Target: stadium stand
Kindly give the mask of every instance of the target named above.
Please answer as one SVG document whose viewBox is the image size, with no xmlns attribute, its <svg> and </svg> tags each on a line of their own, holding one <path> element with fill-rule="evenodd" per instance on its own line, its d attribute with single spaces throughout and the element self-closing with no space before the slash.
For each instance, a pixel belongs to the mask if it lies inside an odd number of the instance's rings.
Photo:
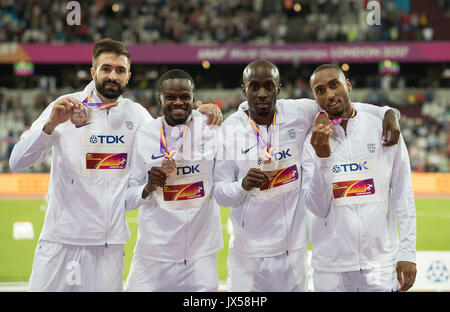
<svg viewBox="0 0 450 312">
<path fill-rule="evenodd" d="M 396 89 L 389 92 L 389 97 L 380 97 L 380 89 L 353 89 L 352 94 L 352 100 L 373 103 L 381 106 L 388 105 L 398 108 L 402 112 L 401 124 L 403 136 L 409 150 L 412 170 L 419 172 L 449 172 L 450 139 L 449 132 L 450 108 L 450 90 L 446 89 L 431 90 L 403 89 Z M 67 89 L 57 91 L 53 93 L 44 90 L 28 89 L 21 90 L 6 90 L 0 93 L 0 122 L 2 126 L 0 130 L 0 173 L 9 172 L 8 159 L 13 146 L 18 140 L 21 134 L 52 100 L 56 99 L 59 94 L 67 93 Z M 225 117 L 234 112 L 243 99 L 239 89 L 204 89 L 198 91 L 198 97 L 205 101 L 220 103 Z M 134 99 L 145 106 L 154 117 L 158 116 L 160 112 L 151 90 L 137 92 L 128 89 L 127 96 Z M 296 88 L 285 88 L 280 97 L 288 98 L 311 97 L 308 91 L 303 93 Z M 33 167 L 28 172 L 48 172 L 50 168 L 50 157 L 47 161 Z"/>
<path fill-rule="evenodd" d="M 450 21 L 449 0 L 430 1 L 410 0 L 386 0 L 381 2 L 381 13 L 382 19 L 380 25 L 369 26 L 365 21 L 367 14 L 366 8 L 369 1 L 351 0 L 342 1 L 334 0 L 303 0 L 298 7 L 299 1 L 247 0 L 171 0 L 93 1 L 83 0 L 79 1 L 83 13 L 80 27 L 71 27 L 66 23 L 67 9 L 67 2 L 46 0 L 1 0 L 0 42 L 43 43 L 68 43 L 93 42 L 106 36 L 129 44 L 144 43 L 165 43 L 169 42 L 194 44 L 237 43 L 331 42 L 338 41 L 346 42 L 448 40 L 450 35 L 446 27 Z"/>
<path fill-rule="evenodd" d="M 101 0 L 94 1 L 80 0 L 82 11 L 81 26 L 67 25 L 67 2 L 46 0 L 0 0 L 0 42 L 69 44 L 76 43 L 91 43 L 101 38 L 108 37 L 131 44 L 179 43 L 187 45 L 202 44 L 277 44 L 307 42 L 323 43 L 338 42 L 414 42 L 450 40 L 450 0 L 391 0 L 381 1 L 381 24 L 371 26 L 366 23 L 368 0 L 304 0 L 300 1 L 288 0 L 279 1 L 267 0 L 141 0 L 123 1 Z M 450 140 L 449 131 L 450 109 L 450 74 L 441 74 L 449 67 L 447 62 L 403 65 L 399 75 L 382 75 L 366 64 L 351 64 L 350 79 L 355 88 L 352 92 L 352 100 L 396 107 L 402 112 L 401 126 L 404 138 L 409 149 L 412 169 L 419 172 L 449 172 Z M 11 64 L 0 65 L 0 173 L 9 172 L 8 160 L 10 152 L 22 133 L 53 99 L 62 94 L 79 89 L 89 80 L 88 65 L 36 65 L 34 76 L 17 78 L 12 75 Z M 222 65 L 206 74 L 199 65 L 183 68 L 194 75 L 198 88 L 198 97 L 204 101 L 214 102 L 221 106 L 225 116 L 234 111 L 243 99 L 238 81 L 244 65 L 240 66 Z M 132 67 L 133 77 L 126 94 L 147 108 L 154 117 L 160 114 L 152 89 L 158 76 L 168 68 L 179 66 L 174 64 L 142 65 Z M 281 64 L 280 68 L 283 87 L 281 98 L 312 97 L 307 78 L 316 64 Z M 29 172 L 49 172 L 49 160 L 30 169 Z"/>
</svg>

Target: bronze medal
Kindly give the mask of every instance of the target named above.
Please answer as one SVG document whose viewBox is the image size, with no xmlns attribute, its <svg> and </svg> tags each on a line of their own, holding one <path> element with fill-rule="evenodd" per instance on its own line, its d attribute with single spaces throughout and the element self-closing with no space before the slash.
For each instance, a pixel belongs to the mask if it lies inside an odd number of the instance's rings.
<svg viewBox="0 0 450 312">
<path fill-rule="evenodd" d="M 172 158 L 164 158 L 162 161 L 161 166 L 162 170 L 166 173 L 167 177 L 171 177 L 176 175 L 177 173 L 177 169 L 175 160 Z"/>
<path fill-rule="evenodd" d="M 71 117 L 71 121 L 74 125 L 79 126 L 81 126 L 87 123 L 88 122 L 88 118 L 86 109 L 83 105 L 82 107 L 76 108 L 74 108 Z"/>
<path fill-rule="evenodd" d="M 266 172 L 272 177 L 276 172 L 276 170 L 278 166 L 278 162 L 271 159 L 266 159 L 262 161 L 260 167 L 261 170 Z"/>
<path fill-rule="evenodd" d="M 330 122 L 328 118 L 328 116 L 325 112 L 323 113 L 318 113 L 315 119 L 315 126 L 318 126 L 320 124 L 327 126 Z"/>
</svg>

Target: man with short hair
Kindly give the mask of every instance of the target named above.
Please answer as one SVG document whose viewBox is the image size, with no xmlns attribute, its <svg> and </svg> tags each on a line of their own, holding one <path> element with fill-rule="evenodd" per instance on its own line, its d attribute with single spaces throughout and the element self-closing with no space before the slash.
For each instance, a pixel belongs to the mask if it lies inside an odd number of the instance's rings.
<svg viewBox="0 0 450 312">
<path fill-rule="evenodd" d="M 126 197 L 127 209 L 133 209 L 141 206 L 138 218 L 138 237 L 127 283 L 127 290 L 132 291 L 218 291 L 217 253 L 223 246 L 219 208 L 211 193 L 215 152 L 216 148 L 217 128 L 207 126 L 207 117 L 193 110 L 195 85 L 190 75 L 182 70 L 174 69 L 163 74 L 158 83 L 158 103 L 162 106 L 163 116 L 145 124 L 137 131 L 131 163 L 131 177 Z"/>
<path fill-rule="evenodd" d="M 323 111 L 317 114 L 314 128 L 304 143 L 302 168 L 304 177 L 302 195 L 305 206 L 314 214 L 312 230 L 312 262 L 314 287 L 315 291 L 405 291 L 412 287 L 416 273 L 416 222 L 415 207 L 408 152 L 401 136 L 399 145 L 385 146 L 380 139 L 383 131 L 378 117 L 363 112 L 350 101 L 351 84 L 337 65 L 325 64 L 318 67 L 312 74 L 310 82 L 316 101 Z"/>
<path fill-rule="evenodd" d="M 130 67 L 130 53 L 123 43 L 109 39 L 102 39 L 94 45 L 91 72 L 92 81 L 82 91 L 62 96 L 51 103 L 23 135 L 12 151 L 9 163 L 13 171 L 23 170 L 45 159 L 50 151 L 53 151 L 48 197 L 48 206 L 43 227 L 34 257 L 33 268 L 29 283 L 29 291 L 121 291 L 123 287 L 123 248 L 130 235 L 125 216 L 125 191 L 128 183 L 129 171 L 129 164 L 135 132 L 143 124 L 153 119 L 148 112 L 139 104 L 121 96 L 131 76 Z"/>
<path fill-rule="evenodd" d="M 214 186 L 213 195 L 219 204 L 231 208 L 231 218 L 233 230 L 230 240 L 228 263 L 228 291 L 307 291 L 307 245 L 309 241 L 305 206 L 300 203 L 302 151 L 303 143 L 317 111 L 317 106 L 313 100 L 306 99 L 294 100 L 276 100 L 280 90 L 280 76 L 277 67 L 270 62 L 259 60 L 251 63 L 244 68 L 242 90 L 248 101 L 240 106 L 239 110 L 227 118 L 221 127 L 218 151 L 214 173 Z M 375 112 L 383 117 L 388 108 L 380 108 L 368 105 L 356 104 L 362 109 Z"/>
</svg>

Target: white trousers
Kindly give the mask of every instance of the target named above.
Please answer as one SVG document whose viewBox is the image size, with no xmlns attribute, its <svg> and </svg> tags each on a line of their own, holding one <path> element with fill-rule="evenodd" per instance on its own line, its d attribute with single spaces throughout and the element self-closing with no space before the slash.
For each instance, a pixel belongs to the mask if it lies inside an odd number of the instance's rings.
<svg viewBox="0 0 450 312">
<path fill-rule="evenodd" d="M 399 288 L 395 266 L 391 266 L 389 267 L 347 272 L 327 272 L 315 270 L 313 272 L 314 291 L 319 292 L 384 292 L 397 291 Z"/>
<path fill-rule="evenodd" d="M 83 246 L 69 245 L 40 240 L 38 243 L 34 256 L 32 272 L 29 282 L 29 291 L 37 292 L 38 291 L 54 292 L 58 291 L 65 292 L 86 292 L 123 291 L 124 245 L 92 246 Z"/>
<path fill-rule="evenodd" d="M 134 255 L 126 285 L 126 289 L 131 292 L 213 292 L 218 291 L 217 254 L 216 253 L 196 259 L 192 259 L 185 262 L 163 262 Z"/>
<path fill-rule="evenodd" d="M 303 292 L 307 291 L 308 284 L 307 256 L 307 247 L 290 252 L 289 255 L 285 253 L 281 255 L 269 257 L 246 257 L 234 254 L 230 252 L 227 263 L 228 270 L 227 289 L 231 292 Z"/>
</svg>

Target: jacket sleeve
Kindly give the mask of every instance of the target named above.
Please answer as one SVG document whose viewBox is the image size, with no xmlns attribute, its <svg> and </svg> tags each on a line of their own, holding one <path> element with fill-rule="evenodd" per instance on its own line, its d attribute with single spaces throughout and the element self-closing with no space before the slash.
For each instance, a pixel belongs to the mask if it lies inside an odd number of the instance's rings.
<svg viewBox="0 0 450 312">
<path fill-rule="evenodd" d="M 234 173 L 235 169 L 232 160 L 216 160 L 214 172 L 214 180 L 213 195 L 219 205 L 226 207 L 233 207 L 237 206 L 241 203 L 246 200 L 248 196 L 251 192 L 245 190 L 242 186 L 242 177 L 238 181 Z"/>
<path fill-rule="evenodd" d="M 224 125 L 222 125 L 219 133 L 217 145 L 216 158 L 214 170 L 214 181 L 212 194 L 219 205 L 226 207 L 234 207 L 245 201 L 251 192 L 252 191 L 246 191 L 242 186 L 242 181 L 243 177 L 239 178 L 239 168 L 235 159 L 236 158 L 232 151 L 226 149 L 226 145 L 224 137 Z"/>
<path fill-rule="evenodd" d="M 9 164 L 12 171 L 21 171 L 27 169 L 36 164 L 44 160 L 50 152 L 51 148 L 59 138 L 59 130 L 57 126 L 52 133 L 53 134 L 48 135 L 43 131 L 43 127 L 49 118 L 53 107 L 54 102 L 47 106 L 47 107 L 37 119 L 33 122 L 32 126 L 21 135 L 19 142 L 17 142 L 13 149 L 9 160 Z"/>
<path fill-rule="evenodd" d="M 301 195 L 302 201 L 306 208 L 310 210 L 315 215 L 322 218 L 326 218 L 328 215 L 330 210 L 332 198 L 332 186 L 330 174 L 330 157 L 324 158 L 319 158 L 315 153 L 315 151 L 310 142 L 311 135 L 308 135 L 304 143 L 302 155 L 302 186 Z"/>
<path fill-rule="evenodd" d="M 399 261 L 403 261 L 416 262 L 416 214 L 413 189 L 410 165 L 407 148 L 401 135 L 400 139 L 394 161 L 391 183 L 392 193 L 392 200 L 398 225 L 400 240 Z"/>
<path fill-rule="evenodd" d="M 146 169 L 144 166 L 144 157 L 138 152 L 142 149 L 139 148 L 139 131 L 137 131 L 135 139 L 133 145 L 133 149 L 131 157 L 130 167 L 130 171 L 129 180 L 125 195 L 125 210 L 128 211 L 133 210 L 140 207 L 145 203 L 155 200 L 153 193 L 150 193 L 147 198 L 143 199 L 142 197 L 142 193 L 148 180 L 148 174 Z"/>
</svg>

